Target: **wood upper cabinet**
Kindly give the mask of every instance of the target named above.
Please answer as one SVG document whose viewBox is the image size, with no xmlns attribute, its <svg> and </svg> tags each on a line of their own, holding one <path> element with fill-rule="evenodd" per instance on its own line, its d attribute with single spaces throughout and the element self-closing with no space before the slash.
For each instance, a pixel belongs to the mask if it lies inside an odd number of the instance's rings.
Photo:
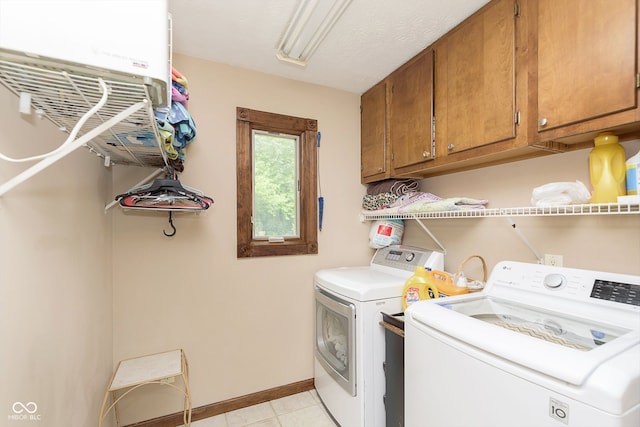
<svg viewBox="0 0 640 427">
<path fill-rule="evenodd" d="M 388 156 L 386 133 L 386 112 L 387 86 L 386 81 L 382 81 L 361 96 L 361 183 L 369 183 L 390 177 L 390 156 Z"/>
<path fill-rule="evenodd" d="M 515 139 L 516 135 L 517 106 L 516 93 L 516 18 L 517 8 L 514 0 L 494 0 L 442 38 L 435 45 L 435 108 L 436 148 L 438 157 L 454 154 L 503 141 Z"/>
<path fill-rule="evenodd" d="M 386 144 L 387 154 L 383 178 L 412 176 L 427 177 L 591 146 L 596 135 L 605 130 L 614 131 L 622 140 L 640 137 L 640 71 L 639 0 L 492 0 L 386 79 Z"/>
<path fill-rule="evenodd" d="M 531 116 L 530 128 L 533 142 L 556 140 L 569 137 L 568 142 L 580 142 L 578 135 L 583 135 L 582 140 L 592 140 L 593 134 L 603 129 L 618 127 L 622 133 L 637 129 L 640 116 L 638 102 L 638 0 L 537 0 L 532 2 L 534 9 L 531 14 L 532 39 L 529 43 L 536 47 L 532 60 L 535 65 L 532 75 L 533 84 L 530 108 L 538 113 Z"/>
<path fill-rule="evenodd" d="M 434 158 L 432 125 L 433 113 L 433 49 L 427 49 L 390 75 L 388 79 L 389 89 L 389 112 L 388 127 L 392 153 L 391 164 L 392 174 L 402 173 L 402 169 L 411 166 L 424 164 Z"/>
</svg>

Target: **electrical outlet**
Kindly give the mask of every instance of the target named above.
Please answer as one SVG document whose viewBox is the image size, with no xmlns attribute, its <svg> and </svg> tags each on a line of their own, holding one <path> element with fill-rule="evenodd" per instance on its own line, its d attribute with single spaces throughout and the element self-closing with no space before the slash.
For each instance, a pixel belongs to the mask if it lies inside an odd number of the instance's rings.
<svg viewBox="0 0 640 427">
<path fill-rule="evenodd" d="M 544 264 L 547 265 L 559 267 L 562 267 L 563 263 L 563 259 L 562 255 L 546 254 L 544 256 Z"/>
</svg>

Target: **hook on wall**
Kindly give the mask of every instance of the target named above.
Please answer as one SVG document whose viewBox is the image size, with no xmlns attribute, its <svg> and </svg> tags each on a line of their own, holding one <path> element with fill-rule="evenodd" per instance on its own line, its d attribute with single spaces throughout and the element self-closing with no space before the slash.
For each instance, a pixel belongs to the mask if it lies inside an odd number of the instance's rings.
<svg viewBox="0 0 640 427">
<path fill-rule="evenodd" d="M 171 237 L 175 235 L 177 230 L 176 229 L 173 223 L 172 215 L 172 211 L 169 211 L 169 223 L 173 231 L 171 232 L 173 233 L 167 233 L 166 230 L 163 230 L 164 235 L 168 237 Z"/>
</svg>

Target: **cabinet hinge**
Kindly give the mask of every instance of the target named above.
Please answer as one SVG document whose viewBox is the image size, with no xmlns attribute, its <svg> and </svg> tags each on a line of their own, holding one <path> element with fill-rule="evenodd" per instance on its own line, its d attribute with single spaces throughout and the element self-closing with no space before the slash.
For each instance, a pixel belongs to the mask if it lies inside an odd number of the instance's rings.
<svg viewBox="0 0 640 427">
<path fill-rule="evenodd" d="M 435 117 L 436 116 L 432 117 L 432 140 L 435 140 L 436 130 L 436 119 Z"/>
<path fill-rule="evenodd" d="M 520 15 L 520 6 L 518 1 L 517 0 L 514 4 L 514 15 L 517 17 L 521 16 Z"/>
<path fill-rule="evenodd" d="M 521 124 L 520 123 L 520 111 L 517 111 L 514 116 L 514 123 L 517 125 Z"/>
<path fill-rule="evenodd" d="M 636 75 L 636 88 L 640 88 L 640 73 L 639 73 L 637 74 Z"/>
</svg>

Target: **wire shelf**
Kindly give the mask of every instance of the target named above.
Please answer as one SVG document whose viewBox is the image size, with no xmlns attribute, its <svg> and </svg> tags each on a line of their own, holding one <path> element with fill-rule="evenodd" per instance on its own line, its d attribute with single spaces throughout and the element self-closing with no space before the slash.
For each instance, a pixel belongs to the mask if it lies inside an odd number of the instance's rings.
<svg viewBox="0 0 640 427">
<path fill-rule="evenodd" d="M 123 76 L 122 81 L 111 75 L 103 80 L 109 88 L 108 102 L 82 126 L 77 136 L 82 136 L 136 103 L 145 101 L 148 105 L 86 143 L 86 146 L 100 157 L 109 159 L 110 163 L 117 164 L 158 167 L 163 167 L 166 163 L 165 153 L 161 146 L 150 95 L 147 87 L 142 80 Z M 48 119 L 63 132 L 70 133 L 81 117 L 100 100 L 102 94 L 97 77 L 68 72 L 64 65 L 28 63 L 28 60 L 20 63 L 0 59 L 0 82 L 16 95 L 27 94 L 31 97 L 30 104 L 37 115 Z"/>
<path fill-rule="evenodd" d="M 562 216 L 595 215 L 640 214 L 640 204 L 625 203 L 621 204 L 615 203 L 606 203 L 604 204 L 589 204 L 571 205 L 539 208 L 535 207 L 496 208 L 486 209 L 471 209 L 450 211 L 428 212 L 384 213 L 377 211 L 373 213 L 362 212 L 360 215 L 361 221 L 371 220 L 392 219 L 430 219 L 463 218 L 506 217 L 541 216 Z"/>
</svg>

